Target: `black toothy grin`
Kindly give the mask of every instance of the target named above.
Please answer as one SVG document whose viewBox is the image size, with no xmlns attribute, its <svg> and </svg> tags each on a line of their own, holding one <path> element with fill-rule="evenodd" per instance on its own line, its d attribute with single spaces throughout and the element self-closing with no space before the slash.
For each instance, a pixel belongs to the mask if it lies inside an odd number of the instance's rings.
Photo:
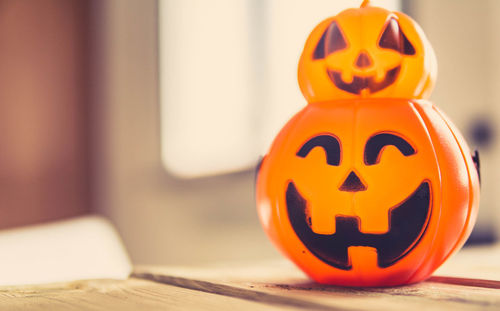
<svg viewBox="0 0 500 311">
<path fill-rule="evenodd" d="M 296 234 L 309 251 L 322 261 L 334 267 L 344 270 L 351 270 L 352 266 L 348 254 L 348 246 L 366 246 L 377 249 L 378 267 L 385 268 L 391 266 L 406 255 L 417 245 L 424 234 L 430 218 L 431 210 L 431 190 L 429 181 L 424 181 L 406 200 L 389 210 L 389 232 L 382 234 L 366 234 L 359 231 L 359 218 L 346 216 L 336 216 L 336 233 L 329 235 L 317 234 L 312 231 L 307 219 L 307 202 L 299 193 L 293 182 L 289 182 L 286 193 L 286 201 L 289 220 Z"/>
<path fill-rule="evenodd" d="M 387 70 L 384 80 L 376 82 L 374 76 L 367 77 L 355 76 L 353 77 L 353 81 L 349 83 L 344 82 L 341 76 L 341 72 L 327 69 L 327 73 L 332 82 L 340 89 L 350 93 L 356 94 L 360 94 L 362 90 L 367 89 L 372 93 L 377 92 L 387 87 L 395 82 L 400 72 L 401 67 L 400 65 L 388 71 Z"/>
</svg>

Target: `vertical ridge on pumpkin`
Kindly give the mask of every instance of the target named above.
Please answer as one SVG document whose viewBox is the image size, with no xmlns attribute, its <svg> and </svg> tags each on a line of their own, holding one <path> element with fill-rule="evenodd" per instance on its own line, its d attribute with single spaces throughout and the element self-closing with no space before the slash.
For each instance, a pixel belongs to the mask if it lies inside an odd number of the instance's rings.
<svg viewBox="0 0 500 311">
<path fill-rule="evenodd" d="M 451 251 L 447 255 L 444 260 L 447 260 L 450 256 L 461 248 L 472 232 L 472 227 L 469 223 L 474 223 L 477 216 L 478 197 L 479 189 L 479 177 L 474 178 L 471 171 L 474 166 L 472 159 L 468 156 L 470 152 L 465 140 L 456 127 L 442 111 L 434 105 L 432 108 L 440 117 L 446 125 L 452 134 L 459 148 L 466 167 L 469 184 L 469 190 L 468 194 L 469 200 L 469 206 L 466 221 L 459 238 Z M 476 209 L 472 208 L 476 205 Z"/>
<path fill-rule="evenodd" d="M 430 127 L 430 120 L 426 117 L 424 112 L 419 105 L 418 102 L 410 101 L 410 106 L 417 118 L 419 119 L 428 138 L 431 142 L 431 146 L 435 161 L 437 164 L 439 180 L 439 188 L 433 191 L 438 191 L 439 194 L 432 192 L 431 195 L 431 204 L 436 206 L 442 204 L 442 195 L 443 191 L 442 186 L 442 179 L 443 169 L 440 163 L 433 137 L 432 136 Z M 432 256 L 429 255 L 436 252 L 437 245 L 435 243 L 435 238 L 428 248 L 420 263 L 418 264 L 419 268 L 414 271 L 405 283 L 410 284 L 420 281 L 430 276 L 430 275 L 435 268 L 429 267 L 429 260 L 426 259 Z M 433 212 L 438 214 L 438 216 L 434 215 L 434 218 L 440 220 L 441 216 L 441 208 L 436 208 Z M 426 277 L 422 277 L 422 275 L 427 275 Z M 429 101 L 428 104 L 433 105 Z"/>
</svg>

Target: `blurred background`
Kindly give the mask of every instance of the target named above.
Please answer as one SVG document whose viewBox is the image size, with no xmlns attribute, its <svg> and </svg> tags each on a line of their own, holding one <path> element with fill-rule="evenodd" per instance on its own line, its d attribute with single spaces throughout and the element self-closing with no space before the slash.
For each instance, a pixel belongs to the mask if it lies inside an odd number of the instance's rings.
<svg viewBox="0 0 500 311">
<path fill-rule="evenodd" d="M 296 81 L 297 62 L 307 35 L 318 22 L 348 7 L 359 6 L 361 0 L 101 0 L 0 0 L 0 229 L 37 224 L 91 213 L 103 215 L 114 222 L 135 264 L 186 264 L 227 260 L 251 260 L 279 256 L 261 229 L 256 214 L 254 198 L 254 166 L 285 121 L 305 104 Z M 492 243 L 500 234 L 500 204 L 494 195 L 500 174 L 500 148 L 496 134 L 500 108 L 500 36 L 500 2 L 496 0 L 418 0 L 372 0 L 372 4 L 405 11 L 419 22 L 436 50 L 439 64 L 439 78 L 431 100 L 447 113 L 464 134 L 472 148 L 480 149 L 482 165 L 482 196 L 478 223 L 471 238 L 470 243 Z"/>
</svg>

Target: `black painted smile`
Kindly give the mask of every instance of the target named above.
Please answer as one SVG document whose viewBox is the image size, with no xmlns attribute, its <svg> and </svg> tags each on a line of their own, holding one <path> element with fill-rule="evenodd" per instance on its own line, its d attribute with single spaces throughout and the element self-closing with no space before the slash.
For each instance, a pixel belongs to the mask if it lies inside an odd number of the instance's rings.
<svg viewBox="0 0 500 311">
<path fill-rule="evenodd" d="M 334 267 L 344 270 L 351 270 L 352 266 L 348 254 L 348 246 L 366 246 L 377 249 L 378 267 L 385 268 L 391 266 L 406 255 L 417 245 L 424 234 L 430 219 L 431 209 L 431 191 L 429 182 L 424 180 L 411 196 L 401 203 L 389 210 L 389 232 L 382 234 L 367 234 L 359 232 L 359 218 L 347 216 L 336 216 L 336 233 L 329 235 L 317 234 L 313 232 L 308 221 L 307 202 L 298 192 L 293 182 L 289 182 L 286 193 L 286 201 L 289 220 L 296 234 L 309 251 L 322 261 Z"/>
<path fill-rule="evenodd" d="M 372 76 L 368 77 L 354 76 L 352 83 L 347 83 L 343 81 L 341 76 L 341 72 L 327 69 L 327 73 L 331 80 L 338 88 L 353 94 L 360 94 L 363 89 L 368 89 L 370 93 L 374 93 L 379 91 L 387 87 L 395 82 L 400 72 L 401 67 L 400 65 L 388 71 L 387 72 L 383 81 L 377 82 L 375 81 L 375 77 Z"/>
</svg>

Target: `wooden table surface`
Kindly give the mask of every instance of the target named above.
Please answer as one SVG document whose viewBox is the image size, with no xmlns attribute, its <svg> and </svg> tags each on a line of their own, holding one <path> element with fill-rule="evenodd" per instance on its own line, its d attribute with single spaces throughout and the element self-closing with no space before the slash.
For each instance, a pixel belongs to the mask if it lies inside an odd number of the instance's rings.
<svg viewBox="0 0 500 311">
<path fill-rule="evenodd" d="M 252 310 L 382 310 L 439 310 L 500 310 L 500 246 L 466 248 L 452 258 L 427 281 L 414 285 L 391 288 L 371 288 L 367 289 L 324 286 L 312 282 L 290 263 L 284 260 L 250 263 L 227 263 L 202 267 L 165 267 L 139 266 L 128 280 L 85 280 L 67 283 L 17 287 L 0 287 L 0 310 L 229 310 L 233 311 Z"/>
</svg>

